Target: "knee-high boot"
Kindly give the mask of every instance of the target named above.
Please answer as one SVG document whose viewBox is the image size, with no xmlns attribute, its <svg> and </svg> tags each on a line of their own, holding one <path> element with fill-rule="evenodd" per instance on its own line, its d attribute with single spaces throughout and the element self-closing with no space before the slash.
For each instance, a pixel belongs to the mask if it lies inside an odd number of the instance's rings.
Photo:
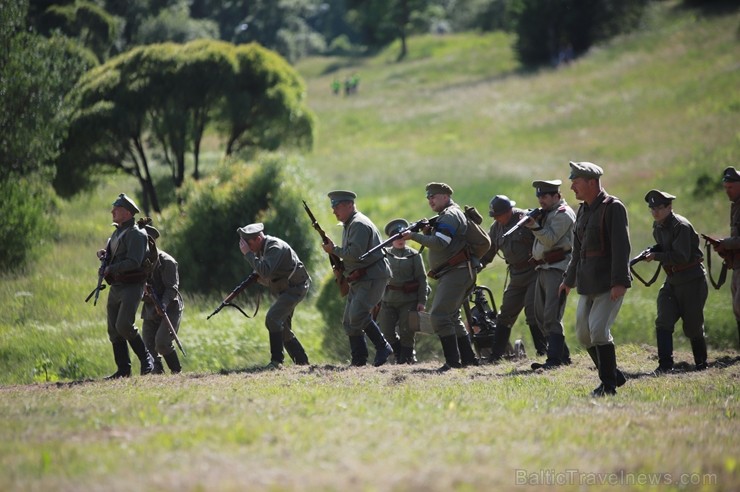
<svg viewBox="0 0 740 492">
<path fill-rule="evenodd" d="M 536 324 L 530 324 L 529 327 L 535 349 L 538 356 L 544 356 L 547 352 L 547 339 L 542 329 Z"/>
<path fill-rule="evenodd" d="M 182 368 L 176 351 L 173 351 L 168 354 L 163 356 L 166 363 L 172 374 L 177 374 L 181 372 Z"/>
<path fill-rule="evenodd" d="M 615 347 L 611 344 L 600 345 L 596 346 L 598 358 L 599 377 L 601 381 L 601 385 L 592 392 L 592 396 L 599 397 L 616 394 L 616 373 L 617 369 Z"/>
<path fill-rule="evenodd" d="M 349 336 L 350 349 L 351 353 L 351 366 L 366 366 L 368 355 L 368 350 L 364 334 L 358 336 Z"/>
<path fill-rule="evenodd" d="M 460 337 L 456 337 L 462 367 L 467 367 L 473 365 L 479 365 L 479 362 L 472 347 L 470 336 L 466 334 L 466 335 Z"/>
<path fill-rule="evenodd" d="M 112 342 L 115 363 L 117 367 L 117 371 L 113 374 L 104 379 L 114 379 L 131 377 L 131 362 L 127 343 L 124 339 L 116 342 Z"/>
<path fill-rule="evenodd" d="M 697 338 L 691 339 L 692 350 L 696 366 L 696 370 L 702 370 L 707 369 L 707 348 L 705 339 L 703 336 Z"/>
<path fill-rule="evenodd" d="M 445 363 L 438 371 L 445 371 L 454 368 L 461 368 L 462 366 L 460 362 L 460 355 L 457 342 L 455 335 L 447 335 L 449 336 L 440 337 L 440 341 L 442 346 Z"/>
<path fill-rule="evenodd" d="M 150 374 L 154 368 L 154 362 L 152 357 L 146 348 L 141 336 L 137 333 L 135 337 L 128 341 L 132 349 L 139 359 L 141 367 L 140 374 L 143 375 Z"/>
<path fill-rule="evenodd" d="M 276 368 L 281 367 L 284 361 L 283 342 L 283 333 L 278 331 L 270 331 L 269 334 L 270 356 L 270 365 Z"/>
<path fill-rule="evenodd" d="M 547 358 L 544 364 L 536 363 L 531 364 L 532 369 L 544 369 L 546 370 L 556 368 L 564 364 L 562 359 L 565 343 L 565 337 L 562 335 L 552 333 L 548 335 L 548 341 Z"/>
<path fill-rule="evenodd" d="M 599 362 L 597 350 L 596 346 L 587 348 L 587 350 L 597 370 L 599 369 Z M 626 377 L 620 369 L 616 366 L 616 386 L 619 387 L 623 386 L 626 382 Z"/>
<path fill-rule="evenodd" d="M 374 366 L 377 367 L 382 366 L 393 353 L 393 349 L 389 343 L 386 340 L 377 324 L 372 320 L 364 330 L 371 342 L 373 343 L 376 353 L 374 361 Z"/>
<path fill-rule="evenodd" d="M 496 326 L 494 333 L 489 362 L 494 363 L 501 360 L 506 353 L 511 332 L 511 325 L 502 324 Z"/>
<path fill-rule="evenodd" d="M 673 356 L 673 333 L 667 330 L 660 329 L 656 329 L 656 336 L 657 346 L 659 365 L 654 372 L 657 374 L 667 373 L 672 371 L 674 363 Z"/>
<path fill-rule="evenodd" d="M 295 337 L 290 340 L 283 343 L 288 354 L 292 360 L 296 365 L 309 365 L 308 357 L 302 345 L 298 339 Z"/>
</svg>

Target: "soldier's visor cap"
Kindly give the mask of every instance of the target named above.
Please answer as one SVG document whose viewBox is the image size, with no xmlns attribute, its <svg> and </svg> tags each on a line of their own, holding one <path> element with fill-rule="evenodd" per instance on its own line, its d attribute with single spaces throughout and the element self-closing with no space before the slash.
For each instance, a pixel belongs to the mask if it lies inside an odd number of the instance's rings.
<svg viewBox="0 0 740 492">
<path fill-rule="evenodd" d="M 448 185 L 444 183 L 432 182 L 427 184 L 425 189 L 427 198 L 436 194 L 451 195 L 453 194 L 453 189 Z"/>
<path fill-rule="evenodd" d="M 355 192 L 344 190 L 336 190 L 328 193 L 328 196 L 331 202 L 331 208 L 335 207 L 339 204 L 347 201 L 354 202 L 357 196 Z"/>
<path fill-rule="evenodd" d="M 656 189 L 652 189 L 646 194 L 644 198 L 647 203 L 649 208 L 654 208 L 659 206 L 670 205 L 676 197 L 668 193 Z"/>
<path fill-rule="evenodd" d="M 402 218 L 398 218 L 391 221 L 385 226 L 384 230 L 387 236 L 389 237 L 408 227 L 410 222 Z"/>
<path fill-rule="evenodd" d="M 498 216 L 512 209 L 516 202 L 510 199 L 505 195 L 495 195 L 489 205 L 489 216 L 494 217 Z"/>
<path fill-rule="evenodd" d="M 731 166 L 724 169 L 722 181 L 725 182 L 740 182 L 740 175 L 734 167 Z"/>
<path fill-rule="evenodd" d="M 140 212 L 139 208 L 138 208 L 133 200 L 125 194 L 121 193 L 116 200 L 111 204 L 115 207 L 120 207 L 124 208 L 130 212 L 135 215 Z"/>
<path fill-rule="evenodd" d="M 598 165 L 588 162 L 574 162 L 570 161 L 569 164 L 571 169 L 569 179 L 583 178 L 590 179 L 599 179 L 603 174 L 603 169 Z"/>
<path fill-rule="evenodd" d="M 260 233 L 264 231 L 264 223 L 253 223 L 237 229 L 238 234 L 245 240 L 253 239 L 259 235 Z"/>
<path fill-rule="evenodd" d="M 560 180 L 538 180 L 532 182 L 532 185 L 535 189 L 537 197 L 546 194 L 560 193 L 560 186 L 563 182 Z"/>
</svg>

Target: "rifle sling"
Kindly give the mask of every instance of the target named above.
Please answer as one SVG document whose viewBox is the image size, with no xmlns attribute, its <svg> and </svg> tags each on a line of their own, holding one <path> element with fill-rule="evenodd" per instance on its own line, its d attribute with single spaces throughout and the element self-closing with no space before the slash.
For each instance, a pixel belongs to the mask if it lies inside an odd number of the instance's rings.
<svg viewBox="0 0 740 492">
<path fill-rule="evenodd" d="M 712 274 L 711 259 L 711 245 L 708 239 L 705 243 L 706 249 L 707 267 L 710 281 L 713 287 L 718 291 L 726 281 L 727 273 L 728 268 L 726 262 L 723 262 L 720 274 L 719 275 L 719 279 L 715 282 Z"/>
<path fill-rule="evenodd" d="M 658 263 L 655 273 L 650 280 L 646 282 L 634 269 L 632 264 L 629 266 L 631 273 L 641 282 L 647 287 L 651 286 L 657 279 L 661 270 L 661 265 Z"/>
</svg>

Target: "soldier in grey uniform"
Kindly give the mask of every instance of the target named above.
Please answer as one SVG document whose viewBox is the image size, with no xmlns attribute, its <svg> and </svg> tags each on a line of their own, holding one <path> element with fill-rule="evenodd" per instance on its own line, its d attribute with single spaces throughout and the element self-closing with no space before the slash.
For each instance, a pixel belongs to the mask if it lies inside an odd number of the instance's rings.
<svg viewBox="0 0 740 492">
<path fill-rule="evenodd" d="M 114 225 L 116 229 L 111 236 L 105 249 L 97 251 L 98 259 L 107 258 L 103 274 L 110 287 L 107 302 L 107 315 L 108 335 L 113 347 L 114 357 L 118 370 L 106 379 L 122 378 L 131 376 L 131 364 L 127 342 L 140 360 L 140 374 L 150 374 L 153 369 L 153 360 L 135 326 L 136 315 L 142 298 L 147 273 L 141 268 L 148 248 L 146 232 L 136 225 L 134 215 L 140 211 L 133 200 L 122 193 L 114 202 L 111 212 Z"/>
<path fill-rule="evenodd" d="M 349 191 L 338 190 L 328 193 L 334 215 L 343 225 L 342 247 L 338 247 L 330 240 L 322 246 L 326 252 L 334 254 L 343 260 L 346 276 L 350 287 L 345 306 L 343 321 L 343 326 L 349 338 L 351 355 L 351 365 L 356 366 L 363 366 L 367 363 L 368 351 L 365 337 L 365 333 L 374 346 L 376 352 L 374 362 L 375 367 L 382 366 L 393 353 L 393 349 L 384 337 L 379 327 L 372 318 L 371 311 L 380 302 L 391 274 L 389 264 L 381 248 L 361 261 L 359 257 L 381 242 L 379 231 L 370 219 L 357 210 L 355 203 L 356 193 Z"/>
<path fill-rule="evenodd" d="M 517 203 L 504 195 L 495 195 L 489 204 L 489 215 L 495 219 L 489 231 L 492 247 L 481 259 L 482 268 L 493 261 L 497 253 L 501 252 L 506 263 L 510 278 L 504 292 L 500 310 L 496 320 L 496 327 L 490 361 L 494 362 L 501 359 L 506 352 L 512 328 L 522 310 L 525 312 L 526 322 L 529 327 L 537 355 L 545 355 L 547 347 L 546 337 L 535 316 L 534 299 L 537 274 L 534 263 L 530 261 L 533 244 L 535 237 L 529 228 L 521 227 L 504 239 L 503 235 L 525 216 L 527 212 L 513 206 Z"/>
<path fill-rule="evenodd" d="M 565 341 L 562 320 L 565 305 L 564 298 L 560 297 L 558 289 L 571 256 L 573 226 L 575 222 L 575 213 L 562 197 L 560 190 L 561 180 L 540 180 L 532 182 L 542 212 L 536 219 L 530 218 L 525 224 L 532 232 L 535 238 L 532 248 L 532 258 L 537 274 L 535 293 L 535 313 L 538 323 L 547 336 L 548 346 L 545 364 L 532 363 L 532 369 L 553 369 L 565 364 L 570 364 L 570 352 Z"/>
<path fill-rule="evenodd" d="M 424 311 L 428 293 L 428 286 L 423 258 L 418 251 L 407 246 L 404 238 L 394 240 L 391 247 L 385 248 L 385 254 L 390 266 L 392 277 L 387 286 L 381 302 L 381 306 L 377 320 L 383 334 L 390 343 L 396 356 L 396 362 L 400 364 L 410 364 L 416 362 L 414 346 L 415 342 L 415 333 L 409 325 L 409 311 Z M 385 233 L 389 237 L 408 227 L 410 223 L 404 219 L 394 219 L 385 226 Z"/>
<path fill-rule="evenodd" d="M 653 188 L 644 196 L 654 220 L 653 233 L 657 248 L 644 259 L 648 262 L 654 260 L 659 261 L 666 274 L 666 279 L 658 294 L 657 303 L 656 333 L 659 364 L 655 374 L 668 373 L 673 369 L 673 333 L 676 322 L 682 318 L 684 335 L 690 340 L 697 370 L 707 369 L 707 349 L 704 333 L 704 308 L 708 294 L 708 290 L 699 236 L 687 219 L 673 211 L 672 202 L 677 197 Z"/>
<path fill-rule="evenodd" d="M 158 314 L 154 298 L 144 294 L 141 316 L 143 320 L 142 329 L 142 337 L 148 350 L 154 359 L 154 365 L 153 374 L 163 374 L 164 370 L 160 356 L 164 358 L 168 367 L 173 374 L 179 373 L 183 370 L 173 343 L 174 338 L 170 333 L 169 327 L 163 317 Z M 184 303 L 179 291 L 179 273 L 177 261 L 169 254 L 159 248 L 158 253 L 158 260 L 156 266 L 147 279 L 147 283 L 163 307 L 174 329 L 178 332 L 184 306 Z M 160 235 L 159 231 L 151 225 L 144 225 L 145 232 L 154 240 L 158 239 Z"/>
<path fill-rule="evenodd" d="M 305 299 L 311 280 L 303 264 L 291 246 L 282 239 L 265 234 L 263 223 L 253 223 L 237 229 L 240 238 L 239 249 L 258 277 L 258 283 L 265 286 L 276 298 L 265 317 L 265 324 L 268 330 L 271 359 L 268 368 L 277 369 L 281 368 L 284 361 L 283 346 L 296 365 L 309 365 L 306 352 L 292 330 L 292 319 L 296 306 Z"/>
<path fill-rule="evenodd" d="M 437 286 L 432 305 L 429 311 L 432 327 L 440 339 L 446 363 L 439 369 L 443 371 L 478 364 L 470 338 L 461 319 L 460 308 L 475 285 L 478 263 L 474 256 L 469 254 L 465 237 L 467 226 L 467 220 L 462 210 L 451 198 L 453 191 L 447 184 L 431 182 L 426 187 L 426 195 L 430 208 L 439 214 L 436 222 L 426 231 L 405 234 L 403 239 L 411 239 L 429 249 L 430 277 L 437 280 Z"/>
<path fill-rule="evenodd" d="M 631 285 L 629 266 L 630 241 L 626 208 L 619 199 L 608 194 L 599 181 L 604 171 L 598 166 L 588 162 L 570 162 L 571 187 L 577 199 L 583 201 L 578 211 L 573 242 L 573 253 L 563 282 L 559 288 L 559 293 L 567 295 L 572 287 L 577 287 L 579 298 L 576 315 L 576 335 L 581 345 L 585 347 L 598 370 L 601 383 L 591 394 L 596 397 L 616 394 L 616 387 L 625 384 L 625 377 L 617 367 L 615 348 L 610 329 L 621 307 L 626 291 Z"/>
<path fill-rule="evenodd" d="M 715 251 L 722 256 L 728 268 L 733 269 L 731 289 L 733 311 L 736 319 L 738 330 L 738 336 L 740 342 L 740 174 L 734 167 L 730 166 L 724 170 L 722 180 L 725 191 L 731 203 L 730 220 L 730 236 L 725 238 L 721 239 L 719 245 L 714 246 Z"/>
</svg>

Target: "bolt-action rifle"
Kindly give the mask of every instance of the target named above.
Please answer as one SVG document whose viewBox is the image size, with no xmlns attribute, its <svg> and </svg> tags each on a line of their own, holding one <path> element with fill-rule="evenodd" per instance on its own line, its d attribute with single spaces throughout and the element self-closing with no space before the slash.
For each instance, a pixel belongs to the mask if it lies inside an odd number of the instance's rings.
<svg viewBox="0 0 740 492">
<path fill-rule="evenodd" d="M 342 297 L 346 296 L 349 291 L 349 284 L 347 280 L 344 276 L 344 265 L 342 259 L 338 256 L 328 252 L 330 262 L 335 279 L 335 282 L 339 288 Z M 323 244 L 329 243 L 329 240 L 324 231 L 321 227 L 305 201 L 304 199 L 303 204 L 304 208 L 310 219 L 312 227 L 316 230 L 321 238 Z"/>
<path fill-rule="evenodd" d="M 538 216 L 542 214 L 542 208 L 537 208 L 530 211 L 526 214 L 510 229 L 502 235 L 502 239 L 503 238 L 507 237 L 512 234 L 528 221 L 530 218 L 534 219 L 538 217 Z"/>
<path fill-rule="evenodd" d="M 100 291 L 104 290 L 106 286 L 103 282 L 104 280 L 104 272 L 107 265 L 109 256 L 108 245 L 106 245 L 106 248 L 100 259 L 100 264 L 98 272 L 98 280 L 97 285 L 86 298 L 84 302 L 88 302 L 94 295 L 94 306 L 96 306 L 97 301 L 99 297 Z"/>
<path fill-rule="evenodd" d="M 146 283 L 145 288 L 144 295 L 149 297 L 153 301 L 156 313 L 165 320 L 166 324 L 171 335 L 176 343 L 176 344 L 185 358 L 187 355 L 175 329 L 169 317 L 166 312 L 166 308 L 163 304 L 150 284 Z"/>
<path fill-rule="evenodd" d="M 245 312 L 237 305 L 232 302 L 238 295 L 248 287 L 256 282 L 259 276 L 256 272 L 253 272 L 235 288 L 231 292 L 211 314 L 207 318 L 207 320 L 221 311 L 224 307 L 229 306 L 234 308 L 241 312 L 245 317 L 250 318 L 254 317 L 256 315 L 259 308 L 259 298 L 255 310 L 252 316 L 249 315 Z"/>
<path fill-rule="evenodd" d="M 425 218 L 412 223 L 406 228 L 400 230 L 381 243 L 375 246 L 363 254 L 358 258 L 361 262 L 363 260 L 376 251 L 389 245 L 401 238 L 407 233 L 412 232 L 418 232 L 427 227 L 434 226 L 439 216 L 435 216 L 430 219 Z"/>
<path fill-rule="evenodd" d="M 652 278 L 648 281 L 645 281 L 633 268 L 633 266 L 640 262 L 645 261 L 650 254 L 662 251 L 662 248 L 657 244 L 643 250 L 636 256 L 629 261 L 629 268 L 632 274 L 639 280 L 647 287 L 651 285 L 656 281 L 660 271 L 660 265 L 657 266 L 656 271 Z"/>
</svg>

